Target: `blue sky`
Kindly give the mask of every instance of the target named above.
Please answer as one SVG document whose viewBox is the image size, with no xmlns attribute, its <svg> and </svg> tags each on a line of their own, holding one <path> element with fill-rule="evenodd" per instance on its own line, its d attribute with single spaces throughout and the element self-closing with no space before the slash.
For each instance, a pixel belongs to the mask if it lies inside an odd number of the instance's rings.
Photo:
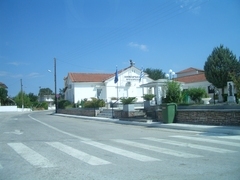
<svg viewBox="0 0 240 180">
<path fill-rule="evenodd" d="M 38 94 L 39 87 L 45 88 L 50 87 L 54 92 L 54 58 L 57 58 L 57 89 L 64 87 L 63 79 L 69 72 L 114 73 L 116 64 L 119 70 L 128 67 L 131 58 L 139 69 L 144 68 L 160 69 L 167 73 L 171 69 L 176 72 L 192 67 L 202 69 L 207 58 L 211 53 L 213 48 L 222 44 L 227 47 L 238 57 L 240 56 L 240 0 L 234 0 L 39 0 L 0 0 L 0 81 L 8 85 L 8 94 L 12 97 L 17 95 L 21 88 L 20 79 L 23 83 L 23 90 L 27 93 Z"/>
</svg>

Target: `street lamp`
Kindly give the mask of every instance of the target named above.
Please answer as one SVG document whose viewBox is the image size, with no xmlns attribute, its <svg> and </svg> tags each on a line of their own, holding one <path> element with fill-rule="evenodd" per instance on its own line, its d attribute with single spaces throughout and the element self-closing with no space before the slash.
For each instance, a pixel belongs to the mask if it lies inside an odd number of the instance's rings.
<svg viewBox="0 0 240 180">
<path fill-rule="evenodd" d="M 54 92 L 55 96 L 54 100 L 55 104 L 55 113 L 57 113 L 58 105 L 57 92 L 57 88 L 56 73 L 56 58 L 54 58 L 54 88 L 55 94 Z M 49 70 L 47 71 L 50 73 L 53 71 Z"/>
<path fill-rule="evenodd" d="M 168 71 L 170 72 L 165 75 L 167 79 L 168 79 L 172 80 L 175 74 L 174 70 L 173 72 L 172 69 L 171 69 Z"/>
<path fill-rule="evenodd" d="M 215 89 L 217 88 L 215 86 L 211 84 L 209 87 L 209 91 L 208 89 L 209 93 L 213 93 L 213 97 L 214 103 L 215 105 L 215 95 L 218 95 L 219 93 L 219 91 Z"/>
<path fill-rule="evenodd" d="M 7 99 L 11 100 L 16 106 L 16 102 L 12 99 L 7 96 Z"/>
<path fill-rule="evenodd" d="M 57 86 L 56 73 L 56 58 L 54 58 L 54 79 L 55 93 L 55 113 L 57 113 L 58 107 L 57 91 Z"/>
</svg>

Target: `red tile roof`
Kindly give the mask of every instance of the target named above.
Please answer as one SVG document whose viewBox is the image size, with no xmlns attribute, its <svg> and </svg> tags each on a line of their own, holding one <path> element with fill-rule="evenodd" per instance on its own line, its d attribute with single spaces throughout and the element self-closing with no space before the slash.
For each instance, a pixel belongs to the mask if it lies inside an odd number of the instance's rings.
<svg viewBox="0 0 240 180">
<path fill-rule="evenodd" d="M 68 75 L 70 78 L 72 82 L 102 82 L 114 76 L 114 72 L 113 74 L 97 73 L 69 73 Z"/>
<path fill-rule="evenodd" d="M 174 78 L 175 80 L 186 83 L 191 83 L 198 82 L 207 81 L 204 73 L 200 73 L 200 74 L 191 75 L 177 78 Z"/>
<path fill-rule="evenodd" d="M 4 83 L 0 82 L 0 88 L 8 88 Z"/>
<path fill-rule="evenodd" d="M 204 70 L 199 69 L 191 67 L 189 68 L 188 68 L 179 72 L 175 73 L 178 74 L 189 72 L 196 71 L 204 72 Z"/>
<path fill-rule="evenodd" d="M 113 73 L 68 73 L 68 75 L 70 78 L 72 82 L 102 82 L 110 78 L 115 76 L 115 72 Z M 118 70 L 118 74 L 119 74 L 124 71 L 132 67 L 130 66 L 121 70 Z"/>
</svg>

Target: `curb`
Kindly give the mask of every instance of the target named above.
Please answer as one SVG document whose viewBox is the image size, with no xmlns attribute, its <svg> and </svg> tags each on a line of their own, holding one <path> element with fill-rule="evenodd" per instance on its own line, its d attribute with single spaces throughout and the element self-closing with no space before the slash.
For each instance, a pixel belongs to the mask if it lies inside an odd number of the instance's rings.
<svg viewBox="0 0 240 180">
<path fill-rule="evenodd" d="M 78 118 L 90 120 L 106 122 L 110 122 L 118 124 L 134 125 L 138 126 L 153 127 L 169 129 L 180 130 L 196 131 L 201 132 L 212 133 L 216 133 L 232 135 L 240 135 L 240 127 L 230 126 L 220 126 L 202 125 L 182 124 L 173 123 L 169 124 L 165 124 L 158 122 L 142 122 L 126 120 L 115 119 L 98 117 L 82 116 L 73 115 L 63 114 L 59 114 L 53 113 L 53 115 L 61 116 L 66 117 Z"/>
</svg>

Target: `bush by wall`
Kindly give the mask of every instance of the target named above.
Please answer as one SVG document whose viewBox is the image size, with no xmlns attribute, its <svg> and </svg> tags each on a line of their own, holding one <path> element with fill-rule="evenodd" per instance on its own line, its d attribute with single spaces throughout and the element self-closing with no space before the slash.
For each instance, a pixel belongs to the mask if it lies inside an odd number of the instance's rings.
<svg viewBox="0 0 240 180">
<path fill-rule="evenodd" d="M 196 103 L 200 103 L 202 98 L 207 96 L 207 94 L 205 90 L 206 89 L 200 88 L 189 88 L 187 92 L 189 96 L 191 99 L 192 100 Z"/>
<path fill-rule="evenodd" d="M 61 109 L 66 109 L 67 107 L 71 107 L 71 102 L 67 100 L 60 100 L 58 103 L 58 108 Z"/>
<path fill-rule="evenodd" d="M 103 99 L 91 98 L 91 100 L 89 101 L 84 101 L 83 106 L 85 108 L 95 108 L 104 107 L 105 105 L 105 101 Z"/>
<path fill-rule="evenodd" d="M 163 100 L 164 103 L 180 103 L 182 100 L 181 92 L 180 83 L 179 83 L 175 81 L 170 81 L 165 85 L 167 85 L 166 98 L 164 99 Z"/>
</svg>

